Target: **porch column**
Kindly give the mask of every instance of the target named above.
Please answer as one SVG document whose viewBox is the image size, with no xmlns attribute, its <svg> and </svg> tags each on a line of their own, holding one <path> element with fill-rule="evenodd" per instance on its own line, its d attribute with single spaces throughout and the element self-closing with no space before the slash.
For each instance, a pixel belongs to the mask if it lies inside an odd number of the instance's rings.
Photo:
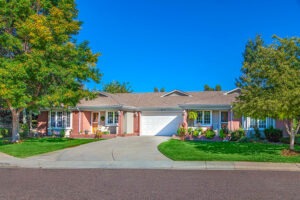
<svg viewBox="0 0 300 200">
<path fill-rule="evenodd" d="M 117 134 L 123 134 L 123 117 L 124 119 L 123 115 L 123 111 L 118 111 L 118 129 Z"/>
</svg>

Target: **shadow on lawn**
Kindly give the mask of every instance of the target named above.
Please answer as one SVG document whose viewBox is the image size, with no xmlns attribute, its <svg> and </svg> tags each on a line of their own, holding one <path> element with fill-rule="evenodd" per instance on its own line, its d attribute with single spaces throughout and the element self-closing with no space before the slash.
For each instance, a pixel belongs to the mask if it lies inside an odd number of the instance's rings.
<svg viewBox="0 0 300 200">
<path fill-rule="evenodd" d="M 194 148 L 200 151 L 208 153 L 219 154 L 236 154 L 243 155 L 247 156 L 257 154 L 270 154 L 268 155 L 280 154 L 281 150 L 285 149 L 288 147 L 286 145 L 276 144 L 253 143 L 248 143 L 226 142 L 200 142 L 188 141 L 189 144 Z"/>
</svg>

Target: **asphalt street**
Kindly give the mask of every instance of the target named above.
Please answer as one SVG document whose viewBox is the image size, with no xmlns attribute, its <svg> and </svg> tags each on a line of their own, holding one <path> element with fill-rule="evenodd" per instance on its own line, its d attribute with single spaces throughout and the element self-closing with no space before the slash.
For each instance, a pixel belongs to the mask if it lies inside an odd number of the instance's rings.
<svg viewBox="0 0 300 200">
<path fill-rule="evenodd" d="M 174 170 L 142 170 L 110 169 L 71 169 L 67 170 L 55 169 L 32 169 L 2 168 L 0 171 L 0 199 L 15 199 L 20 200 L 24 199 L 28 200 L 35 199 L 41 200 L 56 199 L 80 200 L 89 199 L 110 199 L 114 200 L 121 199 L 136 199 L 140 200 L 147 199 L 190 199 L 220 199 L 224 200 L 229 199 L 270 199 L 274 200 L 279 199 L 300 199 L 299 193 L 300 185 L 300 172 L 258 171 L 228 171 Z"/>
</svg>

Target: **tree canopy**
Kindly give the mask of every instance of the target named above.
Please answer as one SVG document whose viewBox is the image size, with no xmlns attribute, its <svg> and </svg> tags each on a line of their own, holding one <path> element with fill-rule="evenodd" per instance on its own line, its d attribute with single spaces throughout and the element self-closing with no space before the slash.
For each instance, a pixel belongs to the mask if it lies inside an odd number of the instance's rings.
<svg viewBox="0 0 300 200">
<path fill-rule="evenodd" d="M 104 85 L 103 87 L 103 91 L 105 92 L 112 93 L 132 93 L 133 91 L 130 86 L 129 82 L 125 82 L 121 83 L 118 81 L 113 81 L 109 83 Z"/>
<path fill-rule="evenodd" d="M 244 55 L 244 62 L 241 70 L 242 74 L 236 82 L 237 86 L 241 88 L 241 94 L 238 98 L 239 102 L 235 103 L 234 108 L 236 112 L 244 115 L 258 119 L 269 117 L 283 120 L 287 131 L 291 138 L 290 149 L 294 149 L 294 135 L 298 132 L 300 125 L 300 56 L 300 39 L 295 37 L 289 38 L 281 38 L 274 35 L 272 44 L 268 45 L 264 45 L 263 41 L 259 35 L 256 39 L 247 43 Z"/>
<path fill-rule="evenodd" d="M 159 89 L 156 87 L 155 86 L 153 91 L 156 92 L 165 92 L 165 88 L 163 87 Z"/>
<path fill-rule="evenodd" d="M 95 66 L 99 55 L 92 53 L 87 42 L 78 43 L 73 39 L 80 29 L 81 22 L 77 20 L 78 11 L 74 0 L 66 0 L 62 1 L 52 0 L 0 0 L 0 95 L 4 102 L 3 106 L 7 107 L 11 111 L 13 118 L 13 140 L 17 140 L 18 126 L 17 118 L 20 112 L 25 108 L 44 107 L 70 106 L 75 105 L 81 98 L 92 95 L 88 90 L 83 88 L 83 83 L 91 80 L 99 82 L 101 75 Z"/>
<path fill-rule="evenodd" d="M 215 87 L 215 88 L 208 86 L 210 85 L 205 84 L 204 87 L 204 91 L 221 91 L 222 90 L 221 85 L 217 84 Z"/>
</svg>

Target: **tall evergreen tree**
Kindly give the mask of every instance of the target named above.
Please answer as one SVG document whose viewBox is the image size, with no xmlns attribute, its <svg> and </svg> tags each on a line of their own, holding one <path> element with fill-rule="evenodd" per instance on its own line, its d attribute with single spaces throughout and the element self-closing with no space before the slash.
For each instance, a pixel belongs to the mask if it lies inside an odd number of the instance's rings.
<svg viewBox="0 0 300 200">
<path fill-rule="evenodd" d="M 83 87 L 83 83 L 90 80 L 99 82 L 101 75 L 95 67 L 99 54 L 95 54 L 89 49 L 87 41 L 79 44 L 72 38 L 77 34 L 80 29 L 81 22 L 76 20 L 78 13 L 74 0 L 0 0 L 0 96 L 4 101 L 3 106 L 7 107 L 11 112 L 12 116 L 12 141 L 18 140 L 19 116 L 20 112 L 26 108 L 48 107 L 49 108 L 61 106 L 67 107 L 75 105 L 81 98 L 92 94 Z"/>
</svg>

